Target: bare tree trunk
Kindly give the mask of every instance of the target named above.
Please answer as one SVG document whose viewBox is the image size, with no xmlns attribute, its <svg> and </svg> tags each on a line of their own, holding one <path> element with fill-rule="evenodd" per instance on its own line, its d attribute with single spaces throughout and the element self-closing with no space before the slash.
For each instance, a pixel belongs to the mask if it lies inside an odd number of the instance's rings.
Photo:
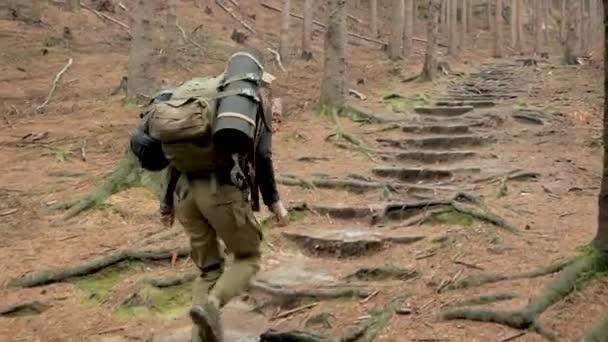
<svg viewBox="0 0 608 342">
<path fill-rule="evenodd" d="M 76 11 L 80 9 L 80 1 L 78 0 L 68 0 L 68 7 L 70 11 Z"/>
<path fill-rule="evenodd" d="M 543 6 L 544 10 L 543 25 L 543 29 L 544 37 L 543 42 L 546 47 L 549 43 L 549 25 L 550 11 L 552 4 L 552 0 L 544 0 Z"/>
<path fill-rule="evenodd" d="M 518 39 L 518 31 L 517 26 L 518 18 L 517 20 L 518 10 L 517 8 L 518 2 L 517 0 L 511 0 L 510 24 L 511 36 L 511 46 L 515 51 L 518 45 L 517 41 Z"/>
<path fill-rule="evenodd" d="M 571 0 L 573 1 L 567 1 L 567 6 L 566 10 L 567 16 L 567 32 L 565 44 L 564 55 L 564 63 L 572 65 L 577 64 L 577 59 L 579 52 L 578 39 L 577 31 L 579 16 L 579 8 L 580 3 L 577 1 Z"/>
<path fill-rule="evenodd" d="M 377 37 L 379 36 L 378 27 L 378 9 L 377 0 L 370 0 L 370 4 L 371 10 L 370 8 L 371 16 L 371 25 L 372 37 Z"/>
<path fill-rule="evenodd" d="M 576 13 L 577 17 L 576 21 L 577 47 L 577 54 L 579 54 L 579 56 L 582 51 L 583 45 L 582 28 L 583 14 L 583 8 L 582 4 L 583 0 L 569 0 L 572 2 L 577 2 L 577 8 Z"/>
<path fill-rule="evenodd" d="M 534 53 L 539 54 L 542 46 L 543 34 L 543 7 L 542 0 L 535 0 L 535 34 Z"/>
<path fill-rule="evenodd" d="M 168 0 L 167 4 L 166 29 L 166 36 L 167 38 L 165 51 L 166 57 L 166 61 L 168 65 L 176 65 L 178 57 L 178 47 L 179 37 L 178 24 L 176 12 L 176 0 Z"/>
<path fill-rule="evenodd" d="M 581 53 L 585 55 L 589 52 L 590 39 L 589 35 L 590 35 L 590 11 L 589 4 L 590 6 L 589 0 L 582 0 L 581 3 L 582 14 L 582 18 L 581 25 L 582 25 L 581 32 Z"/>
<path fill-rule="evenodd" d="M 414 0 L 405 0 L 405 13 L 404 17 L 405 20 L 403 40 L 403 55 L 408 58 L 413 51 L 413 39 L 414 23 L 415 25 L 414 18 Z"/>
<path fill-rule="evenodd" d="M 457 15 L 457 10 L 458 6 L 457 4 L 457 0 L 447 0 L 449 4 L 449 21 L 450 25 L 448 33 L 448 55 L 453 56 L 457 55 L 458 44 Z"/>
<path fill-rule="evenodd" d="M 152 47 L 152 33 L 150 21 L 152 14 L 152 2 L 145 0 L 137 0 L 132 3 L 132 22 L 131 29 L 132 39 L 128 64 L 128 71 L 127 92 L 129 101 L 136 102 L 140 102 L 149 93 L 151 77 L 150 76 L 150 61 L 153 52 Z"/>
<path fill-rule="evenodd" d="M 473 14 L 473 8 L 475 4 L 476 1 L 474 0 L 468 0 L 467 12 L 466 17 L 467 15 L 467 33 L 471 33 L 473 29 L 473 19 L 474 21 Z"/>
<path fill-rule="evenodd" d="M 311 38 L 313 26 L 313 0 L 305 0 L 304 9 L 304 21 L 303 25 L 302 48 L 302 58 L 306 60 L 310 60 L 313 56 L 312 51 L 312 45 Z"/>
<path fill-rule="evenodd" d="M 413 23 L 412 36 L 415 36 L 416 34 L 416 24 L 418 20 L 418 1 L 416 0 L 412 0 L 413 4 L 412 6 L 413 8 L 413 13 L 412 15 L 413 19 Z"/>
<path fill-rule="evenodd" d="M 599 209 L 598 222 L 598 228 L 596 236 L 593 242 L 596 249 L 608 259 L 608 105 L 604 105 L 603 132 L 603 163 L 602 176 L 598 202 Z M 604 74 L 608 76 L 608 49 L 605 48 L 608 47 L 608 19 L 605 13 L 603 17 L 604 35 L 603 41 L 605 45 L 604 52 Z M 608 77 L 604 77 L 604 95 L 605 103 L 608 104 Z M 603 8 L 599 12 L 605 11 L 608 6 L 608 1 L 603 0 Z"/>
<path fill-rule="evenodd" d="M 460 48 L 464 50 L 466 42 L 467 34 L 468 20 L 467 16 L 468 12 L 468 5 L 467 7 L 468 1 L 466 0 L 462 0 L 461 20 L 460 34 L 461 32 L 460 39 Z"/>
<path fill-rule="evenodd" d="M 502 0 L 496 0 L 495 16 L 494 31 L 495 42 L 494 51 L 494 58 L 501 58 L 503 54 L 503 38 L 502 15 Z"/>
<path fill-rule="evenodd" d="M 567 33 L 567 18 L 568 16 L 566 10 L 567 9 L 566 4 L 567 0 L 561 0 L 561 8 L 560 29 L 560 39 L 563 45 L 564 44 L 565 44 Z"/>
<path fill-rule="evenodd" d="M 491 6 L 492 0 L 487 0 L 486 12 L 487 14 L 487 30 L 491 32 L 492 30 L 492 24 L 494 20 L 491 9 L 492 9 L 492 4 Z"/>
<path fill-rule="evenodd" d="M 445 0 L 441 1 L 440 17 L 441 25 L 441 33 L 446 35 L 449 31 L 449 13 L 448 9 L 449 5 L 448 0 Z"/>
<path fill-rule="evenodd" d="M 287 63 L 289 61 L 290 41 L 289 30 L 290 32 L 290 16 L 291 0 L 283 0 L 282 16 L 281 23 L 280 35 L 279 44 L 279 53 L 281 57 L 283 63 Z"/>
<path fill-rule="evenodd" d="M 521 53 L 525 52 L 524 26 L 524 17 L 525 9 L 524 5 L 523 0 L 517 0 L 517 12 L 516 16 L 517 20 L 516 24 L 517 30 L 516 51 Z"/>
<path fill-rule="evenodd" d="M 424 64 L 420 77 L 422 80 L 432 80 L 436 78 L 437 68 L 437 55 L 436 55 L 439 24 L 439 20 L 441 12 L 442 0 L 428 0 L 428 7 L 427 36 L 427 45 Z"/>
<path fill-rule="evenodd" d="M 329 0 L 327 9 L 328 17 L 327 28 L 325 36 L 325 44 L 324 49 L 325 53 L 324 64 L 324 74 L 321 89 L 321 94 L 320 101 L 322 105 L 330 105 L 340 107 L 344 107 L 346 99 L 346 75 L 345 65 L 347 36 L 346 15 L 346 0 Z"/>
<path fill-rule="evenodd" d="M 402 56 L 401 51 L 401 47 L 403 39 L 404 23 L 404 0 L 392 0 L 392 9 L 391 32 L 388 49 L 388 55 L 389 59 L 394 60 L 399 60 Z"/>
</svg>

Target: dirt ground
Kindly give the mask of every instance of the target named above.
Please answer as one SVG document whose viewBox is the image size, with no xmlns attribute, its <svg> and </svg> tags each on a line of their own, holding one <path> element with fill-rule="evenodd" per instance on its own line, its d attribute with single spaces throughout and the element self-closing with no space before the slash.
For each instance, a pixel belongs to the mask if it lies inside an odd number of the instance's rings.
<svg viewBox="0 0 608 342">
<path fill-rule="evenodd" d="M 307 330 L 332 338 L 343 336 L 401 295 L 398 312 L 379 332 L 375 341 L 504 341 L 520 332 L 497 324 L 442 320 L 439 313 L 459 300 L 484 295 L 508 294 L 508 299 L 485 305 L 500 310 L 517 310 L 554 278 L 555 274 L 451 290 L 449 285 L 474 274 L 493 273 L 509 275 L 530 271 L 574 257 L 595 234 L 601 162 L 602 61 L 596 58 L 587 66 L 562 66 L 557 36 L 549 43 L 550 58 L 525 68 L 517 56 L 493 60 L 491 36 L 482 28 L 474 29 L 458 59 L 442 57 L 454 72 L 433 83 L 400 82 L 421 70 L 424 44 L 417 41 L 412 57 L 396 63 L 388 62 L 378 44 L 350 37 L 348 48 L 348 78 L 352 88 L 367 96 L 365 101 L 350 96 L 350 103 L 389 121 L 377 124 L 341 118 L 341 129 L 365 141 L 365 147 L 340 148 L 327 137 L 336 130 L 332 120 L 313 111 L 319 93 L 322 68 L 323 31 L 314 32 L 314 60 L 306 62 L 299 59 L 300 20 L 292 20 L 293 51 L 287 74 L 280 71 L 266 47 L 277 47 L 280 15 L 256 2 L 241 1 L 236 13 L 256 29 L 247 42 L 264 50 L 266 66 L 277 77 L 273 92 L 284 101 L 283 123 L 273 138 L 273 154 L 281 198 L 293 209 L 290 226 L 282 229 L 265 222 L 264 261 L 257 281 L 289 289 L 361 288 L 361 298 L 314 299 L 290 305 L 272 302 L 256 312 L 251 309 L 269 296 L 254 292 L 227 307 L 224 319 L 231 341 L 257 341 L 256 336 L 269 328 Z M 122 250 L 176 250 L 189 244 L 178 223 L 168 230 L 159 223 L 157 196 L 145 188 L 135 188 L 120 192 L 99 207 L 66 221 L 58 204 L 78 199 L 94 190 L 122 159 L 129 134 L 136 124 L 141 108 L 123 105 L 120 98 L 111 95 L 126 74 L 129 39 L 123 28 L 103 20 L 84 9 L 72 14 L 57 5 L 47 5 L 40 25 L 0 19 L 0 93 L 2 117 L 0 124 L 0 237 L 1 283 L 49 269 L 74 265 Z M 177 341 L 188 334 L 188 285 L 139 287 L 142 279 L 182 275 L 195 270 L 185 255 L 173 260 L 124 262 L 88 276 L 32 288 L 1 287 L 0 308 L 27 301 L 39 301 L 44 307 L 39 314 L 0 316 L 0 341 L 132 341 L 167 340 L 167 333 Z M 191 1 L 178 1 L 179 24 L 204 50 L 184 41 L 178 67 L 165 67 L 156 55 L 154 62 L 155 89 L 176 84 L 188 78 L 221 72 L 230 51 L 238 45 L 229 39 L 234 29 L 244 29 L 212 1 L 207 10 L 194 8 Z M 545 327 L 559 334 L 559 341 L 575 341 L 608 304 L 608 280 L 600 277 L 552 307 L 540 317 Z M 516 229 L 516 234 L 497 224 L 453 212 L 435 215 L 428 204 L 415 214 L 434 219 L 414 223 L 404 205 L 432 199 L 444 200 L 458 190 L 483 198 L 484 207 Z M 477 108 L 463 115 L 438 116 L 415 113 L 415 106 L 431 106 L 443 97 L 454 98 L 467 89 L 485 87 L 516 98 L 492 98 L 493 108 Z M 407 270 L 410 276 L 379 280 L 348 277 L 359 270 L 385 265 Z M 309 186 L 310 181 L 331 179 L 375 183 L 364 191 Z M 367 6 L 351 4 L 348 12 L 363 21 L 362 25 L 349 18 L 349 30 L 367 35 Z M 372 224 L 369 214 L 391 202 L 400 218 Z M 47 106 L 35 109 L 45 100 L 53 79 L 70 58 L 74 59 Z M 542 336 L 527 331 L 514 341 L 544 341 Z M 128 24 L 128 13 L 118 7 L 111 15 Z M 405 152 L 420 150 L 439 159 L 427 160 Z M 418 37 L 425 38 L 424 20 L 419 19 L 415 30 Z M 283 315 L 288 309 L 313 302 L 311 307 Z M 515 172 L 532 172 L 534 177 L 508 178 Z M 157 52 L 162 51 L 161 28 L 157 29 Z M 294 1 L 294 12 L 301 13 L 303 1 Z M 152 22 L 162 28 L 164 16 L 158 15 Z M 304 201 L 311 210 L 294 210 Z M 259 220 L 267 221 L 268 211 L 264 208 Z M 388 27 L 382 27 L 382 40 L 387 40 Z M 322 21 L 323 11 L 319 7 L 316 17 Z M 383 7 L 380 14 L 389 17 L 389 10 Z M 267 1 L 280 8 L 279 1 Z"/>
</svg>

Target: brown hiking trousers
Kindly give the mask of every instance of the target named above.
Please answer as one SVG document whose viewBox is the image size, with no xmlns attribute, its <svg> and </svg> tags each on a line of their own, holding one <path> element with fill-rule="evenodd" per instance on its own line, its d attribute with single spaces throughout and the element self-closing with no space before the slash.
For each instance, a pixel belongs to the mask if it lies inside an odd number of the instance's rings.
<svg viewBox="0 0 608 342">
<path fill-rule="evenodd" d="M 195 281 L 193 287 L 193 305 L 203 305 L 210 296 L 217 299 L 221 306 L 227 304 L 229 300 L 239 295 L 247 289 L 250 279 L 259 271 L 261 235 L 260 225 L 254 217 L 248 191 L 241 190 L 231 184 L 218 183 L 214 174 L 206 178 L 196 178 L 182 174 L 177 183 L 175 191 L 175 215 L 189 236 L 191 247 L 191 259 L 201 271 L 201 275 Z M 228 252 L 234 254 L 234 264 L 224 270 L 224 258 L 218 242 L 218 238 L 223 241 Z"/>
</svg>

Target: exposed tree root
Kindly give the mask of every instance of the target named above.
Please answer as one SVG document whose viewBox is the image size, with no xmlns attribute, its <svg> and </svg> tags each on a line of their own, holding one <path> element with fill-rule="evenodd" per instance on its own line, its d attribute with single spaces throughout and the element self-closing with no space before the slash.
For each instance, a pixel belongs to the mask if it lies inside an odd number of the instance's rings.
<svg viewBox="0 0 608 342">
<path fill-rule="evenodd" d="M 177 250 L 171 249 L 149 250 L 137 251 L 139 250 L 119 250 L 97 259 L 91 260 L 75 266 L 70 267 L 53 269 L 29 275 L 9 281 L 8 287 L 32 287 L 62 281 L 74 277 L 83 276 L 94 273 L 104 268 L 118 263 L 124 261 L 131 261 L 135 260 L 146 261 L 171 259 L 174 253 L 180 256 L 187 256 L 191 253 L 189 248 L 182 248 Z"/>
<path fill-rule="evenodd" d="M 326 139 L 331 140 L 339 147 L 348 149 L 352 149 L 356 151 L 364 153 L 370 160 L 375 161 L 374 155 L 376 151 L 372 149 L 364 142 L 360 139 L 353 135 L 344 131 L 340 123 L 339 118 L 340 109 L 332 108 L 324 108 L 325 112 L 329 112 L 333 121 L 335 125 L 335 130 L 333 134 L 329 135 Z"/>
<path fill-rule="evenodd" d="M 43 312 L 49 308 L 49 305 L 42 303 L 38 301 L 27 301 L 14 304 L 1 308 L 0 309 L 0 316 L 13 317 L 39 314 Z"/>
<path fill-rule="evenodd" d="M 601 319 L 585 333 L 582 342 L 606 342 L 608 338 L 608 311 L 606 311 Z"/>
<path fill-rule="evenodd" d="M 447 308 L 451 308 L 467 306 L 485 305 L 501 301 L 513 300 L 516 296 L 510 293 L 497 293 L 495 294 L 478 296 L 451 303 L 444 306 Z"/>
<path fill-rule="evenodd" d="M 517 329 L 532 329 L 546 338 L 553 341 L 556 340 L 556 336 L 544 328 L 538 321 L 540 315 L 551 306 L 564 298 L 576 288 L 580 288 L 584 283 L 599 273 L 607 271 L 608 264 L 603 256 L 593 249 L 591 252 L 583 255 L 565 267 L 551 284 L 549 284 L 541 294 L 531 299 L 526 307 L 519 311 L 511 312 L 498 312 L 486 310 L 456 309 L 445 312 L 441 315 L 445 320 L 461 319 L 502 324 Z"/>
<path fill-rule="evenodd" d="M 406 280 L 411 279 L 418 277 L 420 273 L 416 270 L 403 268 L 393 265 L 388 265 L 380 267 L 362 268 L 344 278 L 346 280 L 376 281 L 380 281 L 388 279 Z"/>
<path fill-rule="evenodd" d="M 342 117 L 346 117 L 350 119 L 355 122 L 379 123 L 383 123 L 387 121 L 387 120 L 383 118 L 368 112 L 360 108 L 352 106 L 349 106 L 339 111 L 338 115 Z"/>
<path fill-rule="evenodd" d="M 324 337 L 306 332 L 302 331 L 288 331 L 282 332 L 272 329 L 270 329 L 260 335 L 260 342 L 330 342 L 330 340 Z"/>
<path fill-rule="evenodd" d="M 108 198 L 114 194 L 131 187 L 139 186 L 143 186 L 153 190 L 158 191 L 160 184 L 159 178 L 161 173 L 154 173 L 148 172 L 141 168 L 136 157 L 132 152 L 128 151 L 116 170 L 109 175 L 101 186 L 81 200 L 71 203 L 65 214 L 65 219 L 69 219 L 74 217 L 85 211 L 93 208 L 102 203 Z"/>
<path fill-rule="evenodd" d="M 372 312 L 370 317 L 353 330 L 349 332 L 339 340 L 341 342 L 372 342 L 381 331 L 388 323 L 395 313 L 397 309 L 401 306 L 405 299 L 405 296 L 398 296 L 393 298 L 386 304 L 382 310 L 376 312 Z"/>
<path fill-rule="evenodd" d="M 299 186 L 310 189 L 320 188 L 333 189 L 342 189 L 354 193 L 359 194 L 374 190 L 383 189 L 387 189 L 391 192 L 397 191 L 389 183 L 365 181 L 352 179 L 346 179 L 324 178 L 317 177 L 309 179 L 282 176 L 284 177 L 277 177 L 277 183 L 289 186 Z"/>
<path fill-rule="evenodd" d="M 512 275 L 505 275 L 488 273 L 480 274 L 462 278 L 461 279 L 446 287 L 445 290 L 467 289 L 468 288 L 483 286 L 484 285 L 502 281 L 523 279 L 540 277 L 559 272 L 572 263 L 572 260 L 568 260 L 549 265 L 538 270 Z"/>
</svg>

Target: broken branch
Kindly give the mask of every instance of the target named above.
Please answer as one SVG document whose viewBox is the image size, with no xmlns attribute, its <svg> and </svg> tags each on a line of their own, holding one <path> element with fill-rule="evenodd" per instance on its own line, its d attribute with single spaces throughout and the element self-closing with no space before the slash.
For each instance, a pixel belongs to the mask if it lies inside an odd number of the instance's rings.
<svg viewBox="0 0 608 342">
<path fill-rule="evenodd" d="M 248 24 L 242 20 L 234 13 L 232 9 L 228 7 L 220 0 L 215 0 L 216 4 L 219 6 L 226 12 L 236 21 L 252 33 L 256 35 L 256 31 Z"/>
<path fill-rule="evenodd" d="M 285 73 L 287 73 L 287 71 L 284 67 L 282 63 L 282 60 L 279 52 L 269 47 L 266 49 L 275 56 L 275 60 L 280 69 Z"/>
<path fill-rule="evenodd" d="M 67 63 L 59 72 L 55 77 L 51 88 L 44 102 L 39 106 L 35 109 L 38 111 L 45 107 L 49 102 L 57 86 L 57 84 L 65 72 L 69 69 L 73 62 L 73 58 L 69 58 L 68 62 Z"/>
<path fill-rule="evenodd" d="M 90 11 L 102 19 L 108 20 L 109 21 L 125 29 L 129 35 L 130 37 L 131 35 L 129 26 L 114 18 L 104 13 L 98 11 L 87 6 L 81 2 L 80 1 L 80 6 Z"/>
</svg>

